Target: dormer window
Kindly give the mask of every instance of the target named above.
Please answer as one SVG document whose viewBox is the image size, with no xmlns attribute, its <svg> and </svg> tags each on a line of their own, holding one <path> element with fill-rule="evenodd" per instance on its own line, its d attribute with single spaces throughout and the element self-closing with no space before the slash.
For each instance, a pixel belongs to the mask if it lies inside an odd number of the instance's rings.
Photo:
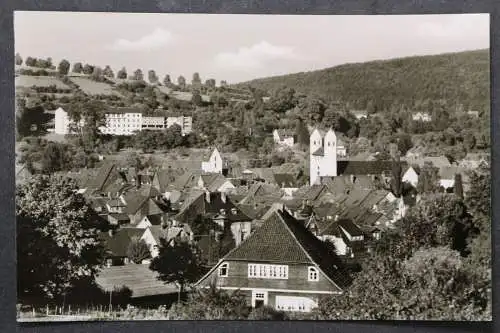
<svg viewBox="0 0 500 333">
<path fill-rule="evenodd" d="M 227 277 L 228 275 L 228 265 L 229 267 L 228 263 L 223 263 L 219 268 L 219 277 Z"/>
<path fill-rule="evenodd" d="M 231 211 L 232 214 L 235 215 L 237 214 L 237 209 L 236 208 L 232 208 Z"/>
<path fill-rule="evenodd" d="M 319 273 L 317 269 L 317 268 L 310 266 L 312 267 L 308 267 L 308 281 L 319 281 Z"/>
</svg>

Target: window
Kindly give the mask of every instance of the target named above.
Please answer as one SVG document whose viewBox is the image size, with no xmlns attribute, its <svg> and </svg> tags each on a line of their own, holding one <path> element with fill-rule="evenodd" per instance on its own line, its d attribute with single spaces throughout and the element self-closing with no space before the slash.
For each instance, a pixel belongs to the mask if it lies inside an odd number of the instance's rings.
<svg viewBox="0 0 500 333">
<path fill-rule="evenodd" d="M 219 271 L 219 276 L 222 277 L 227 277 L 228 275 L 228 263 L 224 263 L 220 266 Z"/>
<path fill-rule="evenodd" d="M 319 275 L 318 270 L 314 267 L 308 267 L 308 281 L 318 281 L 319 279 Z"/>
<path fill-rule="evenodd" d="M 288 279 L 288 266 L 284 265 L 279 265 L 257 264 L 248 264 L 248 278 L 257 278 L 280 279 Z"/>
</svg>

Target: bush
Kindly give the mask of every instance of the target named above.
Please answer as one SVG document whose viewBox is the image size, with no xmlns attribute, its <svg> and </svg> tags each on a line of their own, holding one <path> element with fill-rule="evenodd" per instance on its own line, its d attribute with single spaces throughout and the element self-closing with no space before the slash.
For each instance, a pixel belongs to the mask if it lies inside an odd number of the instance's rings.
<svg viewBox="0 0 500 333">
<path fill-rule="evenodd" d="M 265 307 L 261 307 L 253 309 L 250 313 L 247 319 L 250 320 L 285 320 L 289 319 L 287 315 L 284 312 L 278 311 L 273 308 L 268 306 L 263 306 Z"/>
</svg>

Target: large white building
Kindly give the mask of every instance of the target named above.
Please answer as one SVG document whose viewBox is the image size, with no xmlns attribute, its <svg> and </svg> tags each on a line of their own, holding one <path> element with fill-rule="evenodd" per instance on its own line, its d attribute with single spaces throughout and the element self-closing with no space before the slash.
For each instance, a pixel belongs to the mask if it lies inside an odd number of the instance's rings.
<svg viewBox="0 0 500 333">
<path fill-rule="evenodd" d="M 131 135 L 138 131 L 142 130 L 142 113 L 137 110 L 131 109 L 123 109 L 119 108 L 112 111 L 106 112 L 105 117 L 105 126 L 100 127 L 100 129 L 103 134 L 120 135 Z"/>
<path fill-rule="evenodd" d="M 178 117 L 144 116 L 139 110 L 131 108 L 116 108 L 107 111 L 105 114 L 105 125 L 99 128 L 103 134 L 116 135 L 132 135 L 141 130 L 159 130 L 167 128 L 177 123 L 181 128 L 182 135 L 189 134 L 192 130 L 192 117 L 186 117 L 182 116 Z M 55 112 L 55 127 L 54 132 L 57 134 L 70 134 L 71 121 L 66 111 L 59 107 Z M 83 127 L 83 119 L 79 124 Z"/>
<path fill-rule="evenodd" d="M 318 184 L 320 181 L 320 177 L 333 177 L 337 176 L 337 138 L 335 132 L 331 129 L 326 133 L 318 129 L 314 129 L 310 136 L 310 185 Z"/>
</svg>

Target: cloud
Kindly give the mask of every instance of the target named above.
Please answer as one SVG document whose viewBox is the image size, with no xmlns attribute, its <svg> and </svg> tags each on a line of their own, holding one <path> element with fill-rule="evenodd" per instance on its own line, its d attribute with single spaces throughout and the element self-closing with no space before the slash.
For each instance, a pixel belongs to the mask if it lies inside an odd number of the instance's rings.
<svg viewBox="0 0 500 333">
<path fill-rule="evenodd" d="M 114 41 L 114 42 L 110 47 L 110 49 L 118 51 L 147 51 L 160 48 L 171 43 L 174 39 L 174 35 L 169 31 L 159 28 L 150 33 L 135 40 L 130 40 L 121 38 Z"/>
<path fill-rule="evenodd" d="M 298 59 L 299 57 L 291 47 L 272 45 L 266 41 L 262 41 L 249 47 L 242 47 L 234 52 L 221 52 L 215 56 L 215 62 L 217 66 L 239 70 L 249 70 L 261 68 L 267 63 L 274 60 L 283 60 Z"/>
<path fill-rule="evenodd" d="M 465 36 L 486 35 L 489 33 L 489 19 L 487 15 L 477 14 L 469 14 L 465 15 L 455 15 L 451 17 L 444 17 L 438 21 L 439 20 L 428 20 L 417 26 L 417 31 L 419 35 L 425 37 L 448 38 L 461 38 Z"/>
</svg>

